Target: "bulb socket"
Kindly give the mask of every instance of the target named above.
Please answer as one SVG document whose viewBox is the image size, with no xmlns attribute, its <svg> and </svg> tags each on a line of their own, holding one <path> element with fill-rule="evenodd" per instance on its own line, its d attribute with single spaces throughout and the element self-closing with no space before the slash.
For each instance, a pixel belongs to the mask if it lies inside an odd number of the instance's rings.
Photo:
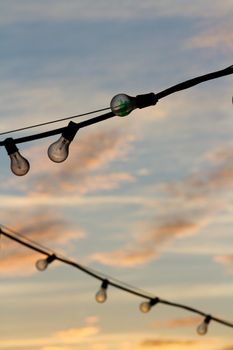
<svg viewBox="0 0 233 350">
<path fill-rule="evenodd" d="M 106 290 L 108 287 L 109 283 L 110 282 L 106 279 L 102 281 L 101 288 Z"/>
<path fill-rule="evenodd" d="M 5 138 L 4 145 L 9 156 L 10 155 L 14 153 L 19 151 L 18 150 L 18 149 L 13 139 L 14 138 L 7 138 L 6 140 Z"/>
<path fill-rule="evenodd" d="M 50 255 L 46 258 L 46 260 L 49 264 L 50 263 L 54 261 L 55 259 L 56 261 L 56 255 L 54 254 Z"/>
<path fill-rule="evenodd" d="M 66 139 L 71 142 L 74 138 L 76 134 L 79 129 L 76 123 L 75 123 L 71 121 L 70 121 L 68 125 L 62 133 L 62 136 Z"/>
<path fill-rule="evenodd" d="M 155 305 L 159 302 L 159 298 L 157 297 L 152 299 L 149 301 L 150 306 L 154 306 Z"/>
<path fill-rule="evenodd" d="M 136 102 L 137 108 L 141 109 L 150 106 L 154 105 L 159 101 L 154 93 L 147 93 L 149 94 L 137 95 L 136 98 Z"/>
</svg>

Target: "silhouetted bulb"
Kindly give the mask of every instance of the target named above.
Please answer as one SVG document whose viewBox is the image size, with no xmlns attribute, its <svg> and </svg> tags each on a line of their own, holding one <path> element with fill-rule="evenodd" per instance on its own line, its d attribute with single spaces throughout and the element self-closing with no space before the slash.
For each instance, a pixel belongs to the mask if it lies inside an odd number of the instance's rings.
<svg viewBox="0 0 233 350">
<path fill-rule="evenodd" d="M 126 116 L 137 107 L 135 101 L 136 101 L 135 98 L 132 97 L 125 94 L 118 94 L 112 98 L 110 105 L 112 111 L 115 115 L 123 117 Z"/>
<path fill-rule="evenodd" d="M 142 302 L 139 307 L 141 312 L 146 313 L 150 311 L 151 307 L 155 305 L 159 302 L 159 298 L 157 297 L 152 299 L 151 299 L 148 301 Z"/>
<path fill-rule="evenodd" d="M 36 263 L 36 265 L 35 263 L 37 269 L 40 271 L 44 271 L 47 267 L 49 263 L 47 260 L 48 259 L 39 259 Z"/>
<path fill-rule="evenodd" d="M 145 313 L 149 312 L 152 306 L 151 303 L 146 301 L 147 302 L 142 302 L 139 307 L 141 312 Z"/>
<path fill-rule="evenodd" d="M 36 263 L 36 268 L 40 271 L 44 271 L 50 263 L 54 261 L 56 259 L 56 255 L 54 254 L 50 255 L 47 258 L 43 259 L 39 259 Z"/>
<path fill-rule="evenodd" d="M 16 175 L 21 176 L 26 175 L 30 168 L 30 164 L 18 151 L 8 155 L 10 156 L 11 164 L 11 168 L 12 172 Z"/>
<path fill-rule="evenodd" d="M 103 280 L 103 281 L 99 290 L 96 294 L 95 297 L 97 302 L 100 303 L 104 303 L 106 301 L 107 297 L 107 294 L 108 282 L 109 284 L 108 280 Z"/>
<path fill-rule="evenodd" d="M 29 163 L 20 153 L 17 147 L 13 138 L 7 138 L 4 142 L 5 147 L 8 154 L 10 158 L 11 164 L 11 169 L 14 174 L 20 176 L 24 175 L 29 171 L 30 167 Z"/>
<path fill-rule="evenodd" d="M 55 142 L 49 146 L 48 151 L 48 155 L 51 160 L 58 163 L 65 161 L 68 156 L 69 152 L 69 146 L 71 142 L 62 136 L 61 136 L 58 141 Z"/>
<path fill-rule="evenodd" d="M 208 325 L 210 321 L 210 319 L 206 318 L 197 328 L 197 333 L 200 335 L 205 335 L 207 333 L 208 329 Z"/>
</svg>

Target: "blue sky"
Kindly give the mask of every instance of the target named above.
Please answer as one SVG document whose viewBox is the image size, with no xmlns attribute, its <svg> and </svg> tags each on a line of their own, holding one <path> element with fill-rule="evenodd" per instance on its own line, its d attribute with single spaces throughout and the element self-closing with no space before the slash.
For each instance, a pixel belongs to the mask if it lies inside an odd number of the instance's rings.
<svg viewBox="0 0 233 350">
<path fill-rule="evenodd" d="M 232 321 L 233 267 L 232 238 L 233 173 L 232 114 L 232 75 L 208 82 L 165 98 L 153 107 L 135 111 L 125 118 L 115 118 L 79 131 L 70 148 L 69 158 L 62 164 L 52 163 L 47 156 L 47 148 L 57 137 L 20 145 L 20 151 L 31 163 L 30 173 L 20 179 L 10 172 L 8 155 L 1 148 L 1 222 L 27 236 L 84 264 L 167 299 L 187 304 Z M 141 93 L 156 92 L 187 79 L 232 65 L 233 39 L 232 21 L 233 9 L 232 1 L 205 0 L 192 2 L 183 0 L 163 1 L 71 1 L 42 1 L 0 1 L 0 94 L 1 132 L 109 106 L 112 96 L 122 92 L 134 96 Z M 38 273 L 33 265 L 39 256 L 2 237 L 0 273 L 1 283 L 1 340 L 0 349 L 59 350 L 85 349 L 96 350 L 162 349 L 171 350 L 190 348 L 196 350 L 231 350 L 233 342 L 232 329 L 212 323 L 206 337 L 197 337 L 195 329 L 200 320 L 185 312 L 157 305 L 147 316 L 138 311 L 139 299 L 110 288 L 107 303 L 98 306 L 93 297 L 100 284 L 81 273 L 56 263 L 43 273 Z M 50 126 L 38 130 L 51 130 Z M 30 132 L 22 132 L 17 135 L 26 135 Z M 65 126 L 64 121 L 56 126 Z"/>
</svg>

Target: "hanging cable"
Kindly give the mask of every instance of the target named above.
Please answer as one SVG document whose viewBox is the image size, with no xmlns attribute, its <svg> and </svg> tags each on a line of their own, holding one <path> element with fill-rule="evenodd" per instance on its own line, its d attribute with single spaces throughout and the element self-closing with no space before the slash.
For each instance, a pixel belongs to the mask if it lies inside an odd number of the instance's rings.
<svg viewBox="0 0 233 350">
<path fill-rule="evenodd" d="M 197 330 L 198 334 L 203 335 L 207 333 L 209 322 L 214 321 L 225 326 L 233 328 L 233 323 L 219 318 L 192 307 L 179 303 L 172 302 L 155 296 L 151 296 L 152 294 L 142 290 L 139 290 L 133 286 L 127 284 L 127 285 L 120 281 L 116 282 L 112 277 L 103 274 L 78 263 L 68 258 L 61 256 L 54 251 L 43 246 L 10 229 L 2 225 L 0 227 L 0 234 L 28 248 L 44 255 L 46 255 L 46 259 L 41 259 L 37 261 L 36 266 L 41 271 L 45 270 L 48 265 L 55 260 L 57 260 L 63 263 L 78 269 L 83 272 L 101 281 L 101 286 L 99 291 L 97 292 L 96 297 L 97 302 L 102 303 L 106 301 L 107 297 L 107 287 L 111 286 L 133 295 L 143 298 L 147 300 L 140 304 L 140 310 L 144 313 L 149 312 L 152 307 L 159 303 L 169 306 L 182 309 L 202 316 L 204 317 L 204 321 L 198 326 Z"/>
</svg>

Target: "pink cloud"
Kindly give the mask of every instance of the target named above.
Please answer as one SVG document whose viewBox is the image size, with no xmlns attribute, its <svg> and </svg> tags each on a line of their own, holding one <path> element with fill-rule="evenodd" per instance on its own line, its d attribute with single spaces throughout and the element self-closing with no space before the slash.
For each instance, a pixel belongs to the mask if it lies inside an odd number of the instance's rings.
<svg viewBox="0 0 233 350">
<path fill-rule="evenodd" d="M 131 135 L 120 132 L 116 129 L 105 130 L 101 130 L 93 132 L 84 137 L 77 134 L 76 138 L 70 146 L 70 153 L 68 158 L 64 163 L 58 164 L 51 162 L 48 158 L 46 154 L 42 154 L 42 150 L 37 147 L 29 150 L 28 154 L 31 159 L 31 168 L 29 180 L 24 186 L 23 190 L 31 195 L 60 196 L 65 193 L 71 194 L 82 194 L 104 190 L 108 190 L 116 188 L 122 184 L 134 181 L 134 177 L 130 174 L 125 172 L 112 172 L 109 166 L 114 160 L 125 160 L 131 147 L 131 144 L 134 138 Z"/>
<path fill-rule="evenodd" d="M 227 255 L 221 255 L 214 257 L 214 261 L 215 261 L 224 265 L 227 267 L 227 272 L 231 274 L 233 273 L 233 254 L 229 254 Z"/>
<path fill-rule="evenodd" d="M 233 151 L 231 146 L 231 150 L 227 149 L 224 153 L 224 157 L 220 157 L 218 162 L 211 163 L 208 170 L 190 176 L 182 181 L 163 184 L 159 188 L 164 196 L 157 208 L 158 215 L 148 223 L 137 227 L 138 233 L 131 236 L 131 240 L 121 248 L 111 252 L 99 252 L 90 257 L 91 259 L 100 263 L 114 266 L 129 267 L 144 264 L 154 259 L 159 257 L 162 251 L 167 244 L 171 244 L 173 240 L 178 239 L 199 233 L 203 227 L 209 224 L 218 212 L 224 208 L 225 204 L 223 200 L 227 191 L 233 189 Z"/>
<path fill-rule="evenodd" d="M 85 234 L 83 230 L 79 229 L 74 230 L 69 224 L 56 213 L 50 210 L 41 210 L 35 213 L 27 209 L 27 213 L 15 212 L 6 213 L 4 216 L 7 226 L 14 227 L 14 230 L 21 233 L 30 240 L 35 241 L 43 245 L 47 246 L 56 250 L 57 246 L 61 249 L 65 244 L 67 250 L 70 242 L 76 240 L 84 238 Z M 17 243 L 2 235 L 1 240 L 1 249 L 2 251 L 0 269 L 0 275 L 5 276 L 23 276 L 30 275 L 36 272 L 35 265 L 36 260 L 45 256 L 21 246 Z M 3 226 L 3 230 L 7 230 Z M 56 262 L 51 265 L 56 265 Z"/>
<path fill-rule="evenodd" d="M 144 348 L 166 348 L 176 346 L 176 347 L 185 346 L 191 346 L 200 344 L 200 342 L 195 340 L 187 340 L 169 339 L 146 339 L 141 343 L 141 347 Z"/>
<path fill-rule="evenodd" d="M 166 328 L 174 329 L 182 327 L 193 327 L 198 325 L 201 321 L 202 320 L 200 316 L 193 316 L 191 317 L 187 317 L 183 318 L 175 319 L 160 321 L 156 321 L 152 323 L 152 327 L 155 328 Z"/>
<path fill-rule="evenodd" d="M 197 35 L 187 42 L 187 46 L 190 48 L 217 48 L 218 50 L 227 51 L 232 51 L 233 47 L 233 27 L 231 17 L 230 19 L 226 17 L 224 22 L 217 25 L 213 25 L 209 28 L 205 30 L 200 32 L 201 33 Z"/>
</svg>

